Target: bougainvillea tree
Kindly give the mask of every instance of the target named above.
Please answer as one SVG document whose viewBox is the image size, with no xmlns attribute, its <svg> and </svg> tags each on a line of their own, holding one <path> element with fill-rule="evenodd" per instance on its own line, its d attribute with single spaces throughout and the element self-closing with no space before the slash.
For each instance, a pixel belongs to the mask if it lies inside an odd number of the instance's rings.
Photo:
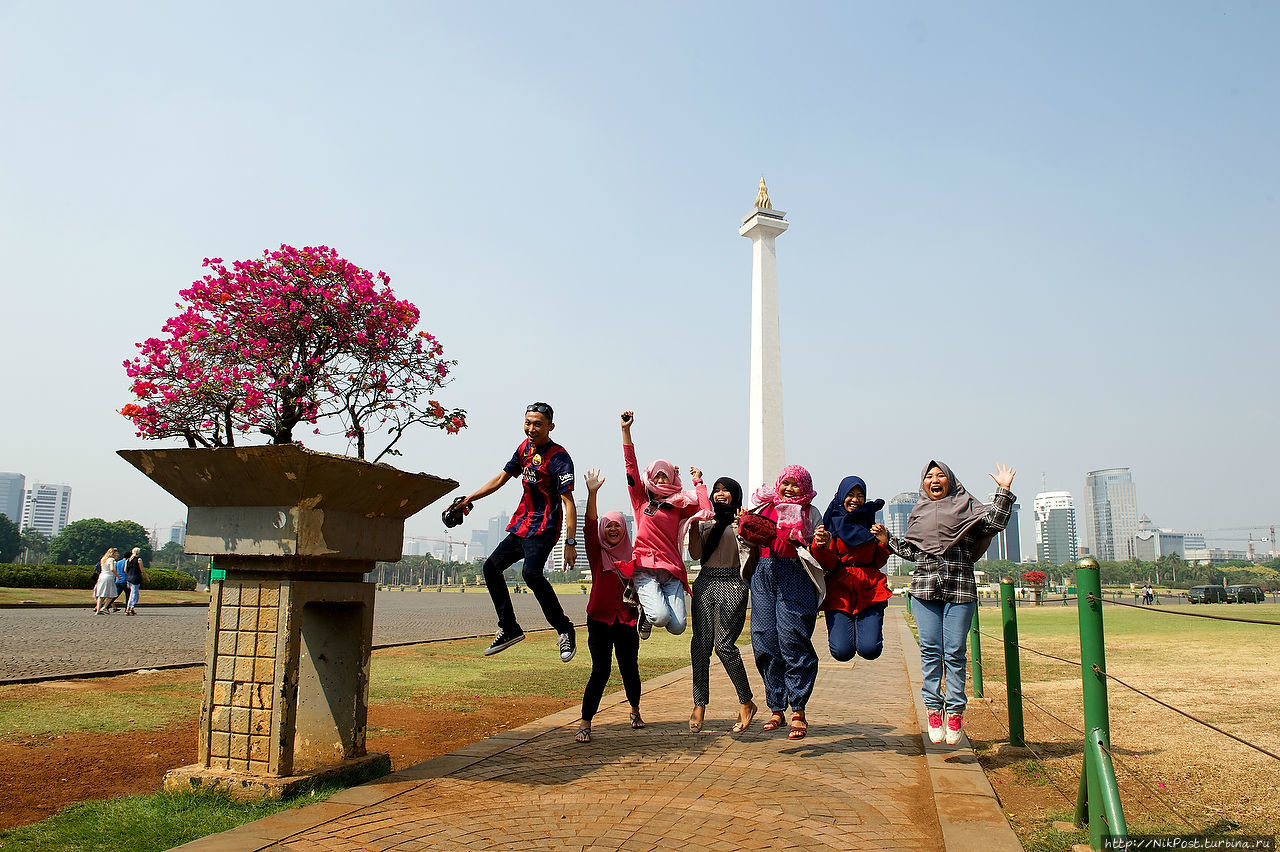
<svg viewBox="0 0 1280 852">
<path fill-rule="evenodd" d="M 1031 570 L 1023 573 L 1021 576 L 1025 583 L 1029 585 L 1036 586 L 1042 585 L 1046 582 L 1047 576 L 1045 572 L 1038 570 Z"/>
<path fill-rule="evenodd" d="M 182 437 L 190 447 L 234 446 L 237 434 L 259 432 L 278 444 L 293 443 L 295 428 L 335 419 L 359 458 L 365 458 L 368 437 L 384 431 L 389 443 L 373 460 L 390 453 L 410 425 L 421 424 L 455 433 L 466 426 L 465 411 L 445 408 L 433 395 L 450 381 L 455 362 L 444 359 L 442 345 L 429 332 L 417 330 L 420 313 L 412 303 L 395 298 L 386 272 L 374 274 L 347 261 L 329 247 L 282 247 L 228 266 L 219 258 L 205 258 L 203 265 L 209 272 L 180 293 L 179 314 L 165 322 L 162 335 L 137 344 L 140 354 L 124 363 L 136 400 L 120 409 L 144 438 Z"/>
</svg>

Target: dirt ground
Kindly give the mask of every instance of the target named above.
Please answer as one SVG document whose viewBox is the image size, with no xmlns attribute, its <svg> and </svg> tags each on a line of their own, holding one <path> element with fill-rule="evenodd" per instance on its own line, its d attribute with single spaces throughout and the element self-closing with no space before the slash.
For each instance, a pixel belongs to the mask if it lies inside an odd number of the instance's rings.
<svg viewBox="0 0 1280 852">
<path fill-rule="evenodd" d="M 76 802 L 153 792 L 160 788 L 166 770 L 196 762 L 198 707 L 197 698 L 188 719 L 161 729 L 118 734 L 80 733 L 0 740 L 0 818 L 0 829 L 39 821 Z M 492 699 L 472 713 L 447 712 L 403 704 L 371 705 L 369 713 L 367 743 L 369 750 L 389 753 L 394 770 L 416 764 L 567 707 L 576 701 L 527 694 L 516 699 Z M 137 689 L 140 683 L 172 683 L 181 678 L 199 683 L 201 669 L 193 669 L 23 687 L 35 698 L 43 690 L 65 694 L 68 689 L 92 690 L 97 693 Z"/>
</svg>

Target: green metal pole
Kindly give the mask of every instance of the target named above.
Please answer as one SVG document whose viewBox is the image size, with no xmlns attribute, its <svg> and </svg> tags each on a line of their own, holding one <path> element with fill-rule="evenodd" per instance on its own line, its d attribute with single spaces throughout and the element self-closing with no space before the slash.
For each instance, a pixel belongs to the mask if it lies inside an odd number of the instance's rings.
<svg viewBox="0 0 1280 852">
<path fill-rule="evenodd" d="M 972 663 L 972 677 L 974 697 L 983 698 L 982 662 L 978 607 L 975 606 L 971 625 L 970 638 L 970 643 Z"/>
<path fill-rule="evenodd" d="M 1078 560 L 1076 573 L 1081 651 L 1083 698 L 1086 736 L 1084 772 L 1087 786 L 1086 801 L 1091 847 L 1102 850 L 1105 835 L 1116 836 L 1116 831 L 1123 832 L 1123 826 L 1112 826 L 1109 830 L 1103 820 L 1105 803 L 1118 800 L 1118 791 L 1104 790 L 1105 776 L 1094 749 L 1088 748 L 1088 737 L 1097 732 L 1097 741 L 1109 750 L 1110 744 L 1105 654 L 1100 573 L 1097 561 L 1090 556 Z"/>
<path fill-rule="evenodd" d="M 1007 691 L 1008 725 L 1010 733 L 1010 745 L 1017 747 L 1025 747 L 1025 739 L 1021 690 L 1017 623 L 1013 579 L 1006 577 L 1001 579 L 1000 590 L 1005 660 L 1005 678 Z"/>
</svg>

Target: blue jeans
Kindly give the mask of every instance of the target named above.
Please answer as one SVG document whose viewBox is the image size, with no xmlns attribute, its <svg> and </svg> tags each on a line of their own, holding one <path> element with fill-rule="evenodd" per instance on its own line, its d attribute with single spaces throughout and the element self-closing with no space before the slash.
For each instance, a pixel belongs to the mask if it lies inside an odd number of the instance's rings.
<svg viewBox="0 0 1280 852">
<path fill-rule="evenodd" d="M 683 583 L 667 574 L 668 579 L 661 581 L 650 571 L 640 570 L 635 572 L 633 579 L 637 595 L 646 617 L 653 626 L 666 628 L 670 634 L 679 635 L 685 631 L 687 623 L 687 611 Z"/>
<path fill-rule="evenodd" d="M 751 580 L 751 640 L 757 666 L 764 683 L 766 703 L 772 712 L 783 713 L 789 704 L 797 713 L 804 711 L 815 684 L 818 667 L 818 657 L 811 640 L 816 621 L 819 602 L 816 588 L 798 559 L 766 557 L 760 559 Z"/>
<path fill-rule="evenodd" d="M 887 602 L 880 602 L 869 607 L 852 616 L 842 611 L 831 611 L 826 613 L 830 654 L 838 661 L 847 662 L 856 655 L 872 661 L 881 655 L 883 648 L 883 622 Z"/>
<path fill-rule="evenodd" d="M 962 713 L 968 703 L 965 692 L 966 670 L 966 638 L 971 626 L 976 602 L 958 604 L 940 601 L 922 600 L 913 596 L 912 612 L 917 624 L 921 657 L 923 702 L 930 711 Z M 944 704 L 942 685 L 944 670 L 946 695 Z"/>
<path fill-rule="evenodd" d="M 141 584 L 128 583 L 127 608 L 131 609 L 135 608 L 139 600 Z"/>
</svg>

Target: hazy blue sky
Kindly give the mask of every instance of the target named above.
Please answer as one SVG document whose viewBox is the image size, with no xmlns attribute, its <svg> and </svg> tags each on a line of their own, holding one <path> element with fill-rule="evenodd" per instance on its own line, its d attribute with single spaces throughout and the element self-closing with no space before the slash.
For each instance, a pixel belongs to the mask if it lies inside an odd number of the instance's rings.
<svg viewBox="0 0 1280 852">
<path fill-rule="evenodd" d="M 160 327 L 205 257 L 243 258 L 279 244 L 330 245 L 361 266 L 385 270 L 460 364 L 444 401 L 468 408 L 473 426 L 457 438 L 426 431 L 405 442 L 401 466 L 456 477 L 468 491 L 497 471 L 516 445 L 524 404 L 542 398 L 557 406 L 557 437 L 579 465 L 606 468 L 605 507 L 623 501 L 617 411 L 634 407 L 640 459 L 662 455 L 717 475 L 745 476 L 750 243 L 735 233 L 763 175 L 792 228 L 777 241 L 788 459 L 811 467 L 824 504 L 842 475 L 860 473 L 879 497 L 915 488 L 922 463 L 938 456 L 982 496 L 996 460 L 1016 466 L 1025 553 L 1031 545 L 1030 501 L 1042 483 L 1081 495 L 1086 470 L 1130 465 L 1141 509 L 1162 526 L 1201 530 L 1280 521 L 1280 495 L 1268 473 L 1276 437 L 1275 340 L 1280 264 L 1280 6 L 1269 3 L 692 4 L 0 2 L 0 254 L 10 394 L 0 429 L 0 469 L 74 486 L 72 514 L 168 526 L 184 509 L 113 454 L 141 443 L 116 409 L 130 400 L 121 362 Z M 477 519 L 516 505 L 514 484 L 477 507 Z M 414 535 L 442 532 L 437 507 L 409 522 Z"/>
</svg>

